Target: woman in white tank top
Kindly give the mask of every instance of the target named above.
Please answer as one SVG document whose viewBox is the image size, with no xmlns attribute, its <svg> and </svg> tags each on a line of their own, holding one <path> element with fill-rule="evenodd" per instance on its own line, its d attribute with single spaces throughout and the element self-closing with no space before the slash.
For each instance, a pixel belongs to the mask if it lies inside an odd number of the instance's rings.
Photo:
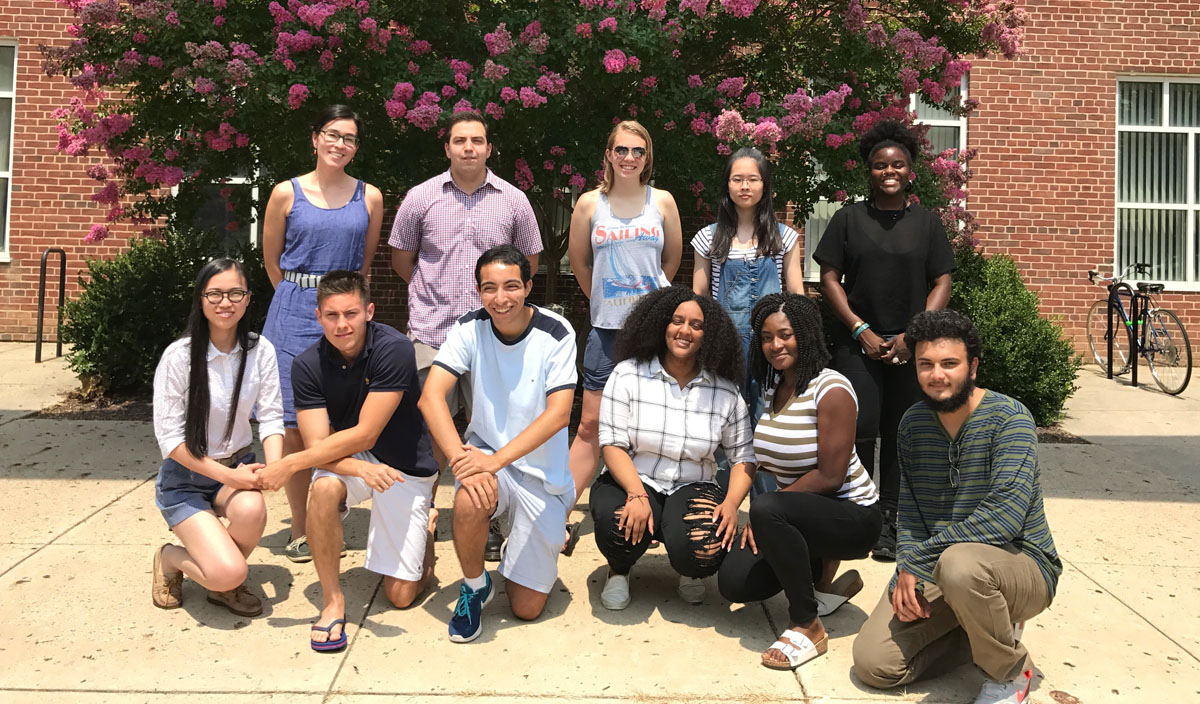
<svg viewBox="0 0 1200 704">
<path fill-rule="evenodd" d="M 569 257 L 573 273 L 590 302 L 592 330 L 588 337 L 584 358 L 584 388 L 581 419 L 570 452 L 569 463 L 578 495 L 592 482 L 600 452 L 597 435 L 599 410 L 603 387 L 614 365 L 611 359 L 613 341 L 626 316 L 642 295 L 669 285 L 679 267 L 682 254 L 682 234 L 677 204 L 669 192 L 649 186 L 653 163 L 653 143 L 645 127 L 633 120 L 618 123 L 608 137 L 604 158 L 604 178 L 599 187 L 578 197 L 570 224 Z"/>
</svg>

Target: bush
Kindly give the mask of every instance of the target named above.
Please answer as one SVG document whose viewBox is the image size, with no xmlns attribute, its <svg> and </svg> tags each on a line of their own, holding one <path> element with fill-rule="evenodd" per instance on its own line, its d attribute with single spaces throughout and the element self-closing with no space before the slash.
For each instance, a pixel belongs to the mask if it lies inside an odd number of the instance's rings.
<svg viewBox="0 0 1200 704">
<path fill-rule="evenodd" d="M 245 245 L 228 248 L 216 234 L 192 231 L 167 231 L 162 237 L 135 239 L 129 250 L 108 260 L 88 260 L 88 276 L 80 275 L 81 296 L 65 305 L 63 340 L 73 348 L 67 359 L 90 393 L 147 391 L 152 386 L 154 371 L 164 349 L 184 332 L 190 308 L 195 274 L 204 263 L 217 256 L 229 255 L 244 261 L 253 295 L 247 315 L 251 316 L 251 330 L 261 330 L 272 292 L 258 248 Z"/>
<path fill-rule="evenodd" d="M 1051 425 L 1062 417 L 1065 402 L 1077 388 L 1074 384 L 1075 375 L 1081 364 L 1081 359 L 1058 325 L 1039 315 L 1037 294 L 1026 288 L 1015 262 L 1005 254 L 987 257 L 970 247 L 958 247 L 956 253 L 957 265 L 949 307 L 970 317 L 979 329 L 983 344 L 977 384 L 1016 398 L 1028 407 L 1039 426 Z"/>
</svg>

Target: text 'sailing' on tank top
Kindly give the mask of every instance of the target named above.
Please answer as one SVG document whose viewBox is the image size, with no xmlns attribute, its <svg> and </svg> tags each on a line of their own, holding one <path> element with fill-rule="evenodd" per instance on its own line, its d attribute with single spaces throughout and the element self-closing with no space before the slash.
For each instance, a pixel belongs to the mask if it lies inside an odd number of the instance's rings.
<svg viewBox="0 0 1200 704">
<path fill-rule="evenodd" d="M 632 218 L 621 218 L 614 215 L 606 195 L 601 193 L 591 224 L 591 239 L 593 258 L 592 288 L 590 301 L 592 326 L 605 329 L 619 329 L 639 297 L 669 284 L 661 266 L 664 243 L 664 220 L 652 197 L 652 188 L 646 186 L 646 198 L 641 212 Z"/>
</svg>

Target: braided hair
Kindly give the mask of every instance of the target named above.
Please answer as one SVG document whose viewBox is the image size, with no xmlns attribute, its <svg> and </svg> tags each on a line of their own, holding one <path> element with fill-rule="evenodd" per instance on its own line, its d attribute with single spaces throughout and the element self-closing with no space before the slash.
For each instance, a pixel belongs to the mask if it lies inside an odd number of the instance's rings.
<svg viewBox="0 0 1200 704">
<path fill-rule="evenodd" d="M 811 381 L 829 363 L 830 357 L 825 344 L 821 314 L 818 305 L 811 299 L 803 295 L 787 292 L 769 294 L 761 299 L 754 307 L 751 315 L 752 335 L 750 349 L 750 364 L 752 376 L 758 380 L 764 389 L 777 387 L 783 374 L 770 365 L 762 351 L 761 336 L 766 319 L 776 313 L 784 313 L 792 329 L 797 348 L 797 381 L 792 393 L 793 397 L 803 394 Z"/>
<path fill-rule="evenodd" d="M 697 357 L 700 368 L 733 383 L 740 389 L 745 383 L 745 365 L 743 357 L 741 339 L 732 321 L 721 305 L 709 297 L 696 295 L 690 288 L 674 285 L 658 289 L 642 297 L 628 316 L 615 341 L 614 363 L 629 359 L 645 362 L 653 358 L 662 359 L 666 353 L 666 329 L 679 305 L 692 300 L 698 304 L 704 317 L 704 334 Z"/>
</svg>

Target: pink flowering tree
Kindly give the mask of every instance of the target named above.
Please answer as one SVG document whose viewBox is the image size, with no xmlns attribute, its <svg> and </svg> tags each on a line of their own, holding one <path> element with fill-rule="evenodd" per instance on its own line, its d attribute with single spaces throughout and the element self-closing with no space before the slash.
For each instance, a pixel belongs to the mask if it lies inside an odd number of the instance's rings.
<svg viewBox="0 0 1200 704">
<path fill-rule="evenodd" d="M 907 95 L 964 114 L 953 92 L 975 57 L 991 54 L 1013 57 L 1020 45 L 1024 13 L 1010 0 L 902 0 L 881 4 L 866 0 L 515 0 L 475 3 L 446 0 L 386 4 L 364 0 L 58 0 L 76 13 L 70 46 L 47 50 L 46 71 L 69 78 L 80 93 L 57 111 L 61 151 L 78 156 L 98 185 L 94 197 L 110 222 L 124 219 L 155 226 L 187 212 L 188 184 L 215 184 L 232 175 L 250 175 L 266 194 L 271 184 L 312 168 L 309 123 L 318 107 L 337 102 L 350 104 L 364 117 L 363 146 L 352 167 L 356 175 L 383 188 L 393 204 L 405 189 L 445 167 L 438 122 L 455 110 L 479 109 L 493 122 L 493 169 L 528 192 L 542 216 L 550 255 L 563 253 L 562 211 L 573 192 L 597 183 L 605 137 L 615 121 L 636 117 L 654 135 L 656 184 L 672 191 L 685 212 L 711 212 L 725 155 L 742 145 L 757 145 L 774 159 L 778 202 L 791 201 L 801 219 L 820 198 L 843 199 L 866 193 L 854 141 L 882 118 L 912 122 Z M 959 206 L 966 189 L 966 154 L 925 152 L 918 165 L 917 195 L 970 236 L 973 221 Z M 103 237 L 108 230 L 99 222 L 88 237 Z"/>
</svg>

